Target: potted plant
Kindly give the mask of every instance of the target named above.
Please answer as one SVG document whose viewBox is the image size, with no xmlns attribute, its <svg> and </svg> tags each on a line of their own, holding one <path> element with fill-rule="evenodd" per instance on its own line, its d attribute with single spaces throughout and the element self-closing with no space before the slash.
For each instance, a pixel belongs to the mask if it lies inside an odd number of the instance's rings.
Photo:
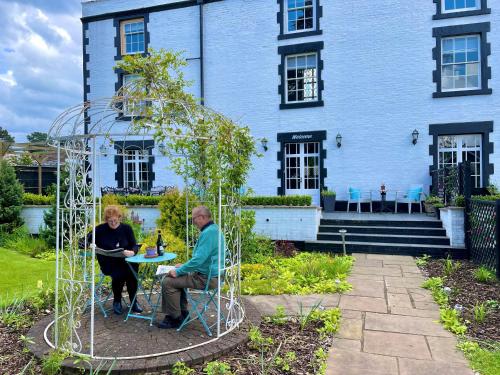
<svg viewBox="0 0 500 375">
<path fill-rule="evenodd" d="M 335 211 L 336 193 L 335 191 L 324 190 L 320 193 L 323 199 L 324 212 L 333 212 Z"/>
<path fill-rule="evenodd" d="M 154 232 L 150 232 L 143 240 L 141 245 L 140 243 L 140 251 L 141 253 L 145 253 L 145 257 L 153 257 L 157 256 L 157 253 L 156 240 Z"/>
<path fill-rule="evenodd" d="M 430 215 L 433 216 L 437 216 L 439 219 L 439 210 L 437 209 L 444 207 L 443 201 L 442 198 L 436 196 L 430 195 L 425 199 L 424 204 L 425 212 Z"/>
</svg>

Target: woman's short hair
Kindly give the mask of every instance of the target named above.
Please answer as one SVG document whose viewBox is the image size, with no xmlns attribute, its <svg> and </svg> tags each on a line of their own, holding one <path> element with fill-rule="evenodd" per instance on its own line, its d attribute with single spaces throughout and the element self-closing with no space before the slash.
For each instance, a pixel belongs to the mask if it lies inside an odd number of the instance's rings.
<svg viewBox="0 0 500 375">
<path fill-rule="evenodd" d="M 120 220 L 122 217 L 122 212 L 120 207 L 116 205 L 109 205 L 105 208 L 104 213 L 104 221 L 110 220 L 108 219 L 112 217 L 118 217 Z"/>
</svg>

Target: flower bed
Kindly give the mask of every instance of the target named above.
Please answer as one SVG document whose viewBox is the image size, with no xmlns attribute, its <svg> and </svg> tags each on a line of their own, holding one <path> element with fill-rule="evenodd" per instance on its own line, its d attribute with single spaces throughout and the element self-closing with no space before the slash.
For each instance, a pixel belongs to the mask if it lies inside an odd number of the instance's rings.
<svg viewBox="0 0 500 375">
<path fill-rule="evenodd" d="M 500 368 L 500 282 L 495 279 L 493 272 L 467 261 L 460 262 L 449 260 L 435 260 L 423 259 L 417 261 L 424 273 L 431 278 L 423 285 L 431 290 L 433 297 L 440 306 L 441 321 L 445 328 L 459 336 L 460 342 L 458 346 L 470 361 L 472 367 L 482 375 L 497 375 Z"/>
</svg>

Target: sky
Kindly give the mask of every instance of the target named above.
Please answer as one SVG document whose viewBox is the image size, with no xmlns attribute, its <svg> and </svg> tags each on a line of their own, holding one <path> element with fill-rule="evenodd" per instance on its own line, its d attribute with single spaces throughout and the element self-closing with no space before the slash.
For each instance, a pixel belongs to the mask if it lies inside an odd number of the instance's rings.
<svg viewBox="0 0 500 375">
<path fill-rule="evenodd" d="M 0 24 L 4 30 L 0 34 L 0 125 L 15 137 L 16 142 L 26 141 L 26 135 L 34 131 L 47 132 L 53 120 L 68 107 L 79 104 L 83 100 L 82 69 L 81 5 L 80 0 L 0 0 Z"/>
</svg>

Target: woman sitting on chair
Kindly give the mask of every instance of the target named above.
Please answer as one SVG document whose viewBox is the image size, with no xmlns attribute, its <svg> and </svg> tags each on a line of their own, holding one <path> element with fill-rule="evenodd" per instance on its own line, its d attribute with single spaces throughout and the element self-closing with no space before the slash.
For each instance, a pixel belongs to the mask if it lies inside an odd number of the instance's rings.
<svg viewBox="0 0 500 375">
<path fill-rule="evenodd" d="M 121 223 L 122 215 L 120 208 L 115 205 L 108 205 L 104 211 L 104 222 L 95 228 L 95 241 L 96 247 L 105 250 L 112 250 L 120 248 L 124 249 L 120 255 L 120 257 L 103 255 L 102 252 L 96 254 L 102 273 L 112 277 L 112 287 L 114 299 L 113 306 L 113 310 L 115 314 L 119 315 L 123 313 L 122 305 L 121 303 L 123 286 L 126 283 L 129 296 L 131 302 L 133 301 L 137 291 L 137 280 L 126 261 L 126 257 L 134 256 L 137 252 L 138 248 L 132 228 L 128 224 Z M 142 312 L 142 308 L 135 301 L 132 307 L 132 311 L 138 313 Z M 139 265 L 132 265 L 137 273 Z M 92 242 L 92 232 L 89 235 L 89 242 Z"/>
</svg>

